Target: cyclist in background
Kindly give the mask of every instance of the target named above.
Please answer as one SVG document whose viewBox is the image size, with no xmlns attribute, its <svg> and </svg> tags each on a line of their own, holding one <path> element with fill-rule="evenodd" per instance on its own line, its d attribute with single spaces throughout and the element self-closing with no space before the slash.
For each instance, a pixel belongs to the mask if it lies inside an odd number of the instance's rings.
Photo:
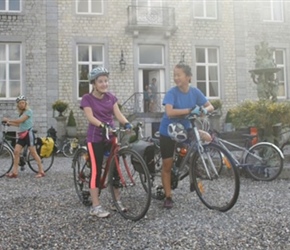
<svg viewBox="0 0 290 250">
<path fill-rule="evenodd" d="M 179 117 L 185 116 L 191 113 L 199 115 L 201 113 L 200 108 L 195 105 L 203 106 L 202 111 L 205 114 L 214 110 L 214 108 L 204 95 L 198 88 L 190 86 L 192 74 L 191 69 L 187 64 L 177 64 L 174 69 L 174 81 L 176 86 L 171 88 L 166 94 L 163 101 L 163 105 L 165 105 L 165 112 L 162 118 L 159 129 L 160 135 L 160 148 L 162 160 L 162 172 L 161 174 L 163 187 L 165 192 L 164 208 L 169 209 L 173 207 L 173 203 L 171 191 L 171 170 L 173 163 L 173 159 L 175 144 L 177 142 L 173 141 L 168 133 L 168 128 L 169 124 L 179 121 L 187 130 L 190 126 L 190 122 L 186 119 L 182 119 Z"/>
<path fill-rule="evenodd" d="M 38 178 L 44 177 L 45 175 L 42 164 L 41 159 L 38 154 L 36 150 L 35 143 L 35 137 L 32 129 L 33 125 L 33 111 L 29 108 L 26 97 L 24 95 L 20 95 L 16 100 L 17 105 L 17 109 L 19 113 L 19 117 L 16 119 L 12 119 L 5 117 L 3 118 L 3 122 L 5 122 L 9 125 L 19 127 L 18 138 L 14 150 L 14 161 L 13 165 L 12 172 L 5 174 L 9 178 L 18 178 L 18 167 L 20 159 L 20 155 L 23 148 L 27 145 L 30 152 L 33 157 L 36 161 L 38 166 L 38 172 L 35 177 Z"/>
<path fill-rule="evenodd" d="M 84 111 L 86 117 L 89 123 L 87 133 L 87 145 L 91 166 L 91 173 L 89 185 L 91 198 L 92 198 L 92 207 L 90 210 L 90 214 L 99 217 L 107 217 L 111 214 L 101 206 L 99 198 L 100 179 L 102 171 L 102 167 L 103 157 L 109 143 L 103 135 L 105 125 L 109 124 L 110 127 L 114 127 L 114 122 L 113 117 L 115 116 L 120 123 L 124 125 L 125 129 L 132 129 L 131 125 L 121 112 L 118 106 L 117 99 L 112 93 L 108 92 L 109 78 L 109 71 L 103 67 L 98 67 L 93 69 L 92 69 L 88 76 L 89 81 L 93 88 L 92 92 L 84 95 L 82 98 L 80 106 Z M 118 200 L 119 205 L 122 210 L 126 212 L 126 208 L 122 204 L 120 200 Z M 116 210 L 115 206 L 110 209 Z M 117 188 L 115 192 L 120 192 Z"/>
</svg>

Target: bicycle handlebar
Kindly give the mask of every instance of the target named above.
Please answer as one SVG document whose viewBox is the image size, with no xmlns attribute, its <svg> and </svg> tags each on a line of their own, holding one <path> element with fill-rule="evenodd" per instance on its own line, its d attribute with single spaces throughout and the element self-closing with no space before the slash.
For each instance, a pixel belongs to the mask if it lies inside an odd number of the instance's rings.
<svg viewBox="0 0 290 250">
<path fill-rule="evenodd" d="M 103 137 L 104 137 L 108 140 L 110 140 L 109 135 L 112 134 L 116 136 L 118 131 L 123 132 L 130 131 L 129 129 L 121 128 L 116 128 L 112 127 L 108 124 L 104 124 L 103 131 Z"/>
</svg>

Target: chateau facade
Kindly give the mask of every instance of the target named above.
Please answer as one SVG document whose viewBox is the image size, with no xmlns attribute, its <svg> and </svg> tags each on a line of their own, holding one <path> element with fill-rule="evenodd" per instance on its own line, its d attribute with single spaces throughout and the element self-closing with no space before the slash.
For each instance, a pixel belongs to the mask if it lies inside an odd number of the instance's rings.
<svg viewBox="0 0 290 250">
<path fill-rule="evenodd" d="M 249 70 L 255 69 L 255 46 L 265 41 L 275 49 L 273 57 L 277 65 L 281 70 L 277 75 L 279 82 L 278 100 L 289 100 L 290 44 L 290 2 L 285 0 L 246 1 L 240 0 L 189 0 L 175 1 L 165 0 L 161 1 L 153 0 L 97 0 L 2 0 L 0 4 L 0 107 L 2 115 L 15 114 L 15 98 L 20 94 L 26 95 L 35 115 L 35 128 L 43 135 L 50 126 L 56 126 L 57 112 L 52 111 L 52 105 L 58 98 L 69 103 L 69 109 L 73 109 L 78 125 L 78 131 L 81 135 L 86 132 L 87 123 L 79 106 L 81 96 L 91 90 L 86 75 L 95 66 L 102 65 L 110 70 L 110 91 L 116 94 L 126 115 L 144 112 L 142 94 L 145 87 L 153 78 L 157 78 L 157 88 L 159 95 L 156 112 L 162 111 L 161 99 L 165 92 L 174 85 L 173 78 L 173 67 L 181 61 L 191 65 L 193 72 L 192 84 L 200 88 L 210 100 L 219 99 L 223 102 L 223 118 L 229 108 L 246 99 L 257 99 L 257 91 Z M 143 116 L 148 122 L 158 122 L 159 117 Z"/>
</svg>

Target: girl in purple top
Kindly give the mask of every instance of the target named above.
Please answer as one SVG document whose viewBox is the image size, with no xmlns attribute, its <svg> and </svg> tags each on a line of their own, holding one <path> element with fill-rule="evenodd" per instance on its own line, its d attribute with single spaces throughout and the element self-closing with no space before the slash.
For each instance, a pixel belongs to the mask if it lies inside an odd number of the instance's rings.
<svg viewBox="0 0 290 250">
<path fill-rule="evenodd" d="M 90 214 L 100 217 L 107 217 L 111 214 L 100 206 L 99 196 L 100 180 L 104 153 L 108 142 L 105 142 L 102 133 L 103 125 L 108 123 L 112 127 L 114 127 L 113 117 L 115 116 L 120 123 L 124 125 L 126 129 L 132 129 L 131 125 L 121 112 L 118 106 L 117 99 L 112 93 L 108 92 L 108 84 L 109 74 L 108 70 L 102 67 L 97 67 L 90 72 L 88 76 L 90 82 L 93 86 L 92 92 L 83 96 L 81 102 L 80 106 L 84 111 L 86 117 L 89 123 L 87 133 L 87 147 L 91 163 L 91 173 L 89 185 L 91 198 L 92 198 L 92 207 L 90 210 Z M 127 209 L 122 206 L 121 201 L 117 201 L 124 212 Z M 116 210 L 113 206 L 112 209 Z"/>
</svg>

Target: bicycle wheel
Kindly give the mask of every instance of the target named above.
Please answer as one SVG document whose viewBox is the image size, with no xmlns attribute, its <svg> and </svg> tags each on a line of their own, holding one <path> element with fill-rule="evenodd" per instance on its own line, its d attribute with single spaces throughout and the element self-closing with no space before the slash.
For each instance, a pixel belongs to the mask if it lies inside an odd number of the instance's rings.
<svg viewBox="0 0 290 250">
<path fill-rule="evenodd" d="M 139 154 L 133 150 L 128 148 L 121 148 L 111 161 L 110 166 L 108 180 L 111 194 L 115 205 L 120 214 L 125 218 L 130 220 L 137 221 L 144 217 L 148 210 L 150 205 L 151 199 L 151 187 L 148 181 L 145 186 L 142 182 L 140 176 L 144 176 L 144 178 L 149 179 L 149 172 L 145 162 Z M 123 204 L 126 208 L 126 211 L 122 211 L 117 201 L 121 199 Z"/>
<path fill-rule="evenodd" d="M 283 153 L 284 157 L 284 161 L 286 162 L 290 162 L 290 142 L 286 142 L 288 143 L 283 144 L 281 148 L 281 150 Z"/>
<path fill-rule="evenodd" d="M 247 153 L 244 159 L 245 164 L 247 165 L 246 169 L 250 176 L 257 180 L 267 181 L 271 181 L 278 177 L 281 172 L 283 168 L 283 162 L 282 153 L 278 147 L 270 143 L 264 142 L 256 144 L 249 149 L 249 153 Z"/>
<path fill-rule="evenodd" d="M 44 172 L 46 172 L 52 167 L 54 160 L 55 154 L 54 152 L 48 157 L 41 157 L 40 156 L 43 167 Z M 37 163 L 33 157 L 29 152 L 27 156 L 27 162 L 30 169 L 36 173 L 38 173 L 38 167 Z"/>
<path fill-rule="evenodd" d="M 75 188 L 77 195 L 82 203 L 86 206 L 90 206 L 93 204 L 92 203 L 89 190 L 89 180 L 91 173 L 91 169 L 88 160 L 88 153 L 86 149 L 87 148 L 79 148 L 76 152 L 73 159 L 72 164 L 73 172 L 73 176 Z"/>
<path fill-rule="evenodd" d="M 229 153 L 218 145 L 211 143 L 203 146 L 205 152 L 200 154 L 197 151 L 190 160 L 190 168 L 189 172 L 191 181 L 201 201 L 209 208 L 224 212 L 230 210 L 235 204 L 239 195 L 240 184 L 238 171 Z M 222 169 L 219 174 L 218 170 L 221 166 Z"/>
<path fill-rule="evenodd" d="M 71 142 L 69 141 L 65 143 L 62 148 L 62 153 L 63 151 L 64 156 L 69 157 L 73 157 L 73 156 L 77 150 L 78 148 L 78 146 L 74 147 L 73 146 Z"/>
<path fill-rule="evenodd" d="M 0 177 L 2 177 L 11 170 L 11 169 L 13 165 L 14 157 L 13 153 L 10 149 L 9 147 L 4 144 L 1 145 L 0 158 Z"/>
</svg>

